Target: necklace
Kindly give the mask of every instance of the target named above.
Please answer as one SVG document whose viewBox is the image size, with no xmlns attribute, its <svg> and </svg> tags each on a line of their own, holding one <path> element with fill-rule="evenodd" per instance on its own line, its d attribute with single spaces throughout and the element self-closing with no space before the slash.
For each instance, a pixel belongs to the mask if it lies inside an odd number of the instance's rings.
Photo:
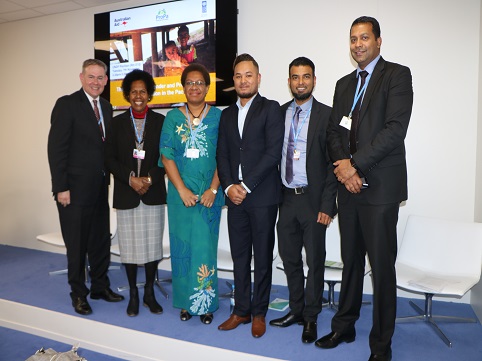
<svg viewBox="0 0 482 361">
<path fill-rule="evenodd" d="M 193 117 L 192 124 L 196 126 L 198 126 L 200 123 L 200 117 L 204 110 L 206 106 L 206 104 L 205 102 L 203 108 L 197 117 L 192 112 L 189 107 L 189 105 L 187 105 L 187 107 L 189 111 Z"/>
</svg>

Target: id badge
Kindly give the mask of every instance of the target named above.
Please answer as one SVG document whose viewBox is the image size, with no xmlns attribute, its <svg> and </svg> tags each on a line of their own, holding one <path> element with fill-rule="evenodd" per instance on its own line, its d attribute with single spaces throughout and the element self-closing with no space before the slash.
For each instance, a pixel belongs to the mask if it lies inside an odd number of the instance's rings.
<svg viewBox="0 0 482 361">
<path fill-rule="evenodd" d="M 300 158 L 300 151 L 295 149 L 294 152 L 293 156 L 293 160 L 299 160 Z"/>
<path fill-rule="evenodd" d="M 133 156 L 134 158 L 143 160 L 145 157 L 145 151 L 143 150 L 134 149 L 133 152 Z"/>
<path fill-rule="evenodd" d="M 341 126 L 347 129 L 347 130 L 351 130 L 351 127 L 352 119 L 347 116 L 343 116 L 339 124 Z"/>
<path fill-rule="evenodd" d="M 187 150 L 187 157 L 192 159 L 199 158 L 200 151 L 199 150 L 199 149 L 194 148 L 190 148 L 188 149 Z"/>
</svg>

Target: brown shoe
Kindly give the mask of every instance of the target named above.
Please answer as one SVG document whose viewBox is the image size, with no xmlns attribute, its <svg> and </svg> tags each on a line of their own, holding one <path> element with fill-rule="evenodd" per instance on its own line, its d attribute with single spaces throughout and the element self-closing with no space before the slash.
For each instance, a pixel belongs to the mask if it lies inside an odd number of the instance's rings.
<svg viewBox="0 0 482 361">
<path fill-rule="evenodd" d="M 226 330 L 226 331 L 234 329 L 240 324 L 246 324 L 251 322 L 251 317 L 250 315 L 246 316 L 240 316 L 233 314 L 231 314 L 231 315 L 228 320 L 227 320 L 220 325 L 218 327 L 219 330 Z"/>
<path fill-rule="evenodd" d="M 253 317 L 252 330 L 252 336 L 256 338 L 258 338 L 264 335 L 266 331 L 266 328 L 265 317 L 261 315 L 258 315 Z"/>
</svg>

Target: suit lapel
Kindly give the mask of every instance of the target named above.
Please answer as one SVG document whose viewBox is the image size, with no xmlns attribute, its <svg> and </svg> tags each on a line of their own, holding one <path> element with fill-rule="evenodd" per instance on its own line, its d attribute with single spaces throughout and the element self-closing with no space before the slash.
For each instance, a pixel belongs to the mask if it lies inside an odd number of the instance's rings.
<svg viewBox="0 0 482 361">
<path fill-rule="evenodd" d="M 313 143 L 314 137 L 316 133 L 317 128 L 319 125 L 319 119 L 321 118 L 319 112 L 320 112 L 320 108 L 318 105 L 317 101 L 313 98 L 311 112 L 308 126 L 307 137 L 307 145 L 306 154 L 309 154 L 310 149 Z"/>
<path fill-rule="evenodd" d="M 362 122 L 367 109 L 368 109 L 369 104 L 375 89 L 382 75 L 385 66 L 385 62 L 381 56 L 375 67 L 370 79 L 363 101 L 361 108 L 360 116 L 359 120 L 359 124 Z"/>
</svg>

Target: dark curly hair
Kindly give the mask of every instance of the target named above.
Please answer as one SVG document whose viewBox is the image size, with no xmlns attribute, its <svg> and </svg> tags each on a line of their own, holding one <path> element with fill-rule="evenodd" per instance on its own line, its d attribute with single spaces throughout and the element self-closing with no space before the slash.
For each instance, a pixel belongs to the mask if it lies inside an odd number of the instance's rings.
<svg viewBox="0 0 482 361">
<path fill-rule="evenodd" d="M 197 71 L 201 73 L 207 86 L 211 85 L 210 84 L 210 78 L 209 73 L 206 68 L 202 65 L 198 63 L 193 63 L 189 65 L 183 70 L 181 77 L 181 83 L 184 88 L 186 80 L 186 79 L 189 73 L 192 72 Z"/>
<path fill-rule="evenodd" d="M 129 101 L 129 96 L 131 89 L 132 83 L 139 80 L 144 82 L 147 92 L 149 96 L 150 101 L 155 91 L 156 86 L 153 77 L 147 72 L 139 69 L 135 69 L 126 75 L 123 80 L 122 85 L 123 95 L 126 100 Z"/>
</svg>

